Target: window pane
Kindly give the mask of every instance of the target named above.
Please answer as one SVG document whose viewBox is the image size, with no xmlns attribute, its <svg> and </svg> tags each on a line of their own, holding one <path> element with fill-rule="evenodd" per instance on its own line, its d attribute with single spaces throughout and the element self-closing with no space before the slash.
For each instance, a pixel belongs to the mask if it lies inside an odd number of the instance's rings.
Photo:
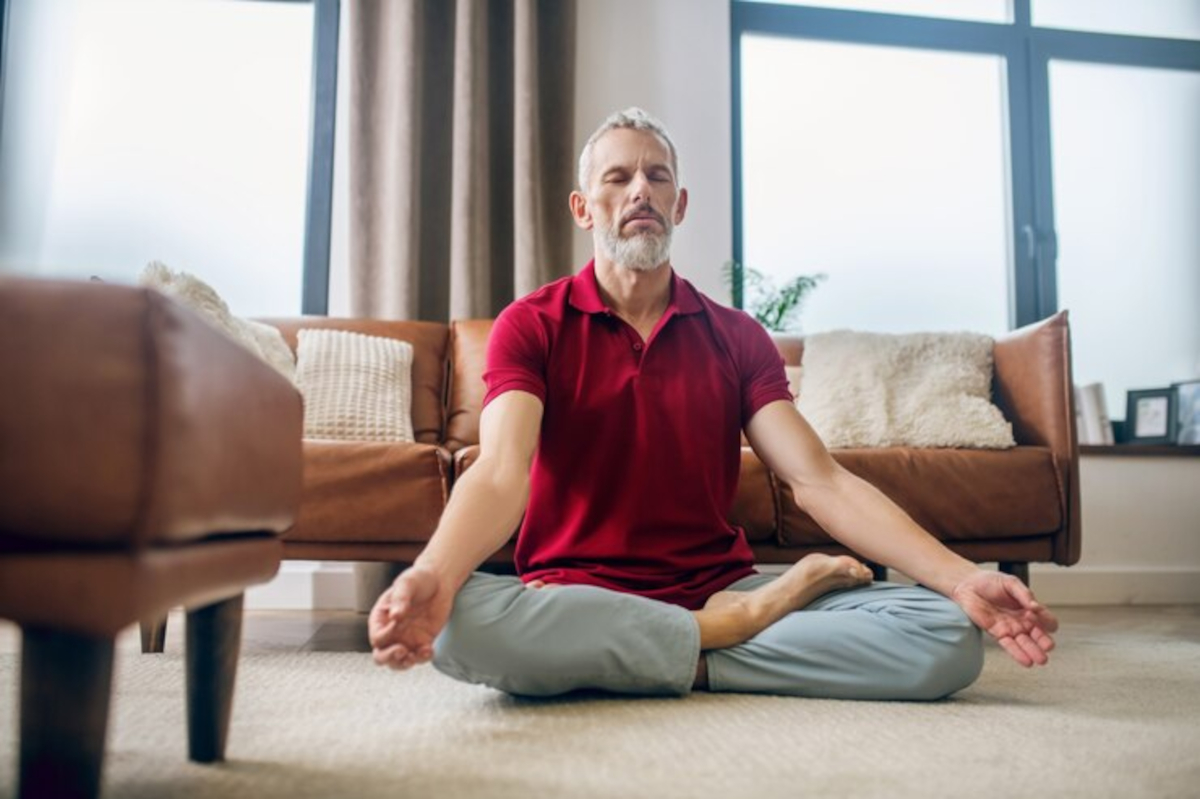
<svg viewBox="0 0 1200 799">
<path fill-rule="evenodd" d="M 1008 330 L 1008 179 L 1003 58 L 996 57 L 746 36 L 742 48 L 744 265 L 780 278 L 824 272 L 829 276 L 809 298 L 801 315 L 805 332 L 842 327 L 893 332 L 963 328 L 994 334 Z"/>
<path fill-rule="evenodd" d="M 1035 26 L 1075 30 L 1171 38 L 1194 39 L 1200 38 L 1200 3 L 1195 0 L 1140 0 L 1133 2 L 1126 0 L 1032 0 L 1032 21 Z"/>
<path fill-rule="evenodd" d="M 300 311 L 307 172 L 313 14 L 311 4 L 216 0 L 11 0 L 0 168 L 0 271 L 79 277 L 95 274 L 115 282 L 132 282 L 149 259 L 192 271 L 215 286 L 236 313 L 251 315 L 296 314 Z"/>
<path fill-rule="evenodd" d="M 1104 382 L 1111 417 L 1124 417 L 1127 389 L 1162 387 L 1172 382 L 1200 376 L 1200 226 L 1200 73 L 1051 61 L 1050 72 L 1054 194 L 1059 244 L 1058 277 L 1059 305 L 1071 311 L 1075 380 L 1080 383 Z"/>
<path fill-rule="evenodd" d="M 785 5 L 811 6 L 846 10 L 865 11 L 1000 23 L 1012 22 L 1011 0 L 736 0 L 740 2 L 769 2 Z"/>
</svg>

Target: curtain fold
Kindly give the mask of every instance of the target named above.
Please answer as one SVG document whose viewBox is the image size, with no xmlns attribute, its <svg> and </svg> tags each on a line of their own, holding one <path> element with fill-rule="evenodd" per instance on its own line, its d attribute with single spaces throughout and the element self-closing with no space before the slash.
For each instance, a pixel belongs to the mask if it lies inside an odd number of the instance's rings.
<svg viewBox="0 0 1200 799">
<path fill-rule="evenodd" d="M 349 0 L 347 14 L 350 75 L 350 294 L 352 314 L 371 317 L 433 320 L 494 316 L 511 300 L 571 271 L 571 221 L 565 200 L 573 183 L 575 0 Z"/>
</svg>

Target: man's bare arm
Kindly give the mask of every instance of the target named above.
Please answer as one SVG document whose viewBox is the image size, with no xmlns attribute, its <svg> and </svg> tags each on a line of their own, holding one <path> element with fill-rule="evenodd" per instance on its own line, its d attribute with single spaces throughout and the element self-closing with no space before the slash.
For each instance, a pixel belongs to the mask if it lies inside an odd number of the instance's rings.
<svg viewBox="0 0 1200 799">
<path fill-rule="evenodd" d="M 454 597 L 475 569 L 506 542 L 520 520 L 528 501 L 530 468 L 538 439 L 543 410 L 542 402 L 527 392 L 510 391 L 493 400 L 483 411 L 480 422 L 480 457 L 457 482 L 450 500 L 427 547 L 378 599 L 369 617 L 369 634 L 376 662 L 399 670 L 431 660 L 434 640 L 445 625 L 452 609 Z"/>
<path fill-rule="evenodd" d="M 974 623 L 991 634 L 1016 662 L 1026 667 L 1045 664 L 1054 645 L 1051 635 L 1059 625 L 1054 615 L 1037 602 L 1030 589 L 1013 576 L 983 570 L 946 548 L 882 493 L 835 462 L 813 430 L 791 402 L 777 401 L 759 409 L 745 430 L 752 447 L 767 466 L 791 487 L 798 506 L 810 514 L 832 537 L 869 560 L 898 569 L 924 585 L 955 600 Z"/>
<path fill-rule="evenodd" d="M 792 488 L 797 505 L 811 515 L 833 538 L 871 561 L 899 570 L 932 589 L 949 596 L 957 584 L 979 569 L 975 565 L 952 552 L 922 528 L 880 491 L 843 468 L 832 458 L 818 436 L 792 403 L 779 401 L 765 406 L 751 419 L 746 431 L 751 445 L 762 461 Z"/>
<path fill-rule="evenodd" d="M 470 469 L 456 482 L 447 507 L 430 542 L 413 564 L 440 573 L 457 591 L 475 569 L 507 542 L 520 520 L 528 502 L 530 468 L 538 440 L 543 410 L 542 401 L 523 391 L 509 391 L 494 400 L 483 410 L 480 421 L 480 455 Z"/>
</svg>

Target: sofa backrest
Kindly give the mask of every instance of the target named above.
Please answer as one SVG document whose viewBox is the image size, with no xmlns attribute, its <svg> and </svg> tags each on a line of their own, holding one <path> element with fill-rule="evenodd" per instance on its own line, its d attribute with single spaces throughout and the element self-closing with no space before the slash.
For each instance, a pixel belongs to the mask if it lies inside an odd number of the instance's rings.
<svg viewBox="0 0 1200 799">
<path fill-rule="evenodd" d="M 446 395 L 447 371 L 447 360 L 449 352 L 449 325 L 429 322 L 313 317 L 302 318 L 261 320 L 278 328 L 293 351 L 297 349 L 297 335 L 300 329 L 331 329 L 400 340 L 410 343 L 413 347 L 412 388 L 412 420 L 415 441 L 434 445 L 442 441 L 445 421 L 443 400 Z"/>
<path fill-rule="evenodd" d="M 487 341 L 494 320 L 488 319 L 455 321 L 451 324 L 450 347 L 451 370 L 447 400 L 447 416 L 445 446 L 451 452 L 479 443 L 479 419 L 485 392 L 482 376 L 485 368 Z"/>
</svg>

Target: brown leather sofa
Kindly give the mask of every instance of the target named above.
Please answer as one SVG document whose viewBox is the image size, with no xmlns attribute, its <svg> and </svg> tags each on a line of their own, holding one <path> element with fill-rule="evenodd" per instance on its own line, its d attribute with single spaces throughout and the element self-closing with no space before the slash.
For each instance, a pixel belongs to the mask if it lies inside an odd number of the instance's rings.
<svg viewBox="0 0 1200 799">
<path fill-rule="evenodd" d="M 300 498 L 302 409 L 299 393 L 274 371 L 187 310 L 153 291 L 92 283 L 0 278 L 0 365 L 6 382 L 0 393 L 0 618 L 14 620 L 22 628 L 19 797 L 95 796 L 99 794 L 114 657 L 114 637 L 124 628 L 181 604 L 188 609 L 186 659 L 189 756 L 200 763 L 223 759 L 238 655 L 244 588 L 273 578 L 283 553 L 277 533 L 292 525 Z"/>
<path fill-rule="evenodd" d="M 977 562 L 994 562 L 1028 580 L 1028 562 L 1076 563 L 1080 553 L 1079 489 L 1067 315 L 1063 312 L 1003 337 L 995 346 L 994 400 L 1012 424 L 1018 447 L 1003 451 L 943 449 L 847 449 L 833 452 L 837 461 L 879 487 L 950 548 Z M 448 326 L 428 323 L 329 319 L 273 320 L 294 349 L 298 330 L 307 327 L 331 328 L 406 340 L 414 345 L 413 421 L 417 444 L 305 443 L 304 494 L 297 524 L 284 535 L 284 553 L 287 558 L 411 562 L 432 533 L 457 476 L 470 467 L 478 452 L 478 423 L 483 395 L 482 375 L 490 320 L 457 321 Z M 844 552 L 792 500 L 791 491 L 771 474 L 748 447 L 743 449 L 741 481 L 730 521 L 744 528 L 761 563 L 790 564 L 809 552 Z M 788 364 L 800 363 L 804 341 L 781 336 L 775 341 Z M 512 543 L 488 561 L 497 569 L 511 565 Z"/>
</svg>

